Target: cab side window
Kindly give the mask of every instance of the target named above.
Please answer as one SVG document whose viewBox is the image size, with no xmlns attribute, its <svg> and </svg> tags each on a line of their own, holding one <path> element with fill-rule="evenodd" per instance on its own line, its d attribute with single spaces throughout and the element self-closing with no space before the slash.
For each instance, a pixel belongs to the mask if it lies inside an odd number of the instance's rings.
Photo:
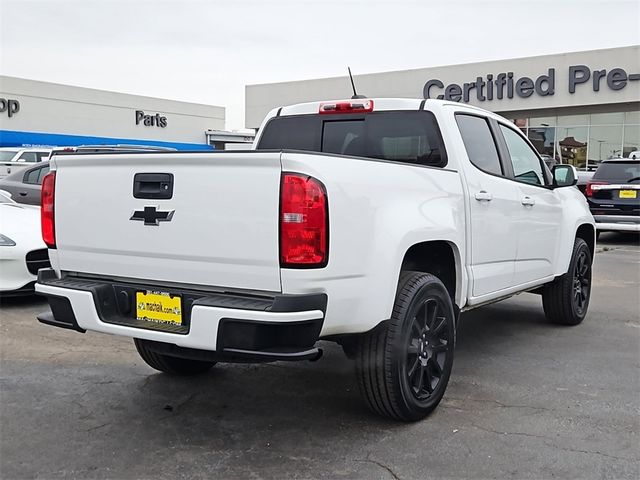
<svg viewBox="0 0 640 480">
<path fill-rule="evenodd" d="M 544 171 L 541 160 L 528 144 L 521 138 L 519 134 L 510 128 L 500 124 L 500 129 L 506 143 L 514 173 L 514 179 L 519 182 L 533 184 L 542 186 L 546 184 Z"/>
<path fill-rule="evenodd" d="M 503 172 L 495 142 L 486 118 L 472 115 L 460 114 L 456 114 L 456 119 L 470 162 L 481 170 L 490 174 L 502 176 Z"/>
</svg>

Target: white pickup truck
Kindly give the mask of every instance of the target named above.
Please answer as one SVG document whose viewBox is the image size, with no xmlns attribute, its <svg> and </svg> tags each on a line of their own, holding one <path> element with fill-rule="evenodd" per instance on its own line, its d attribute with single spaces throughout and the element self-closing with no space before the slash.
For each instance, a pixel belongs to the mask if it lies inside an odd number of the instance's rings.
<svg viewBox="0 0 640 480">
<path fill-rule="evenodd" d="M 4 178 L 16 170 L 32 166 L 36 162 L 41 162 L 47 160 L 51 152 L 52 149 L 40 148 L 8 147 L 0 148 L 0 178 Z"/>
<path fill-rule="evenodd" d="M 457 322 L 460 312 L 528 291 L 541 294 L 545 313 L 551 321 L 567 325 L 580 324 L 588 310 L 596 229 L 583 195 L 575 188 L 576 174 L 572 166 L 560 165 L 550 172 L 526 138 L 512 123 L 490 112 L 448 101 L 399 99 L 354 99 L 343 101 L 305 103 L 273 110 L 265 119 L 251 151 L 210 153 L 55 154 L 43 183 L 42 226 L 53 269 L 40 271 L 36 291 L 47 297 L 52 311 L 38 317 L 41 322 L 82 332 L 88 330 L 132 337 L 142 359 L 155 369 L 172 374 L 193 374 L 207 371 L 217 362 L 232 362 L 319 359 L 318 339 L 338 342 L 353 360 L 364 400 L 374 412 L 403 421 L 419 420 L 435 408 L 442 398 L 452 369 Z"/>
</svg>

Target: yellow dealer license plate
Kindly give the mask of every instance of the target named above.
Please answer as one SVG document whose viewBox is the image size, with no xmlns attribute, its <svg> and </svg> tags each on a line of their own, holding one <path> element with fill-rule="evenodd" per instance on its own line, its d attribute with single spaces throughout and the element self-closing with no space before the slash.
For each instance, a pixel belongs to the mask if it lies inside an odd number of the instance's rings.
<svg viewBox="0 0 640 480">
<path fill-rule="evenodd" d="M 181 297 L 177 295 L 172 295 L 166 292 L 154 291 L 138 291 L 136 294 L 136 316 L 138 320 L 150 321 L 175 325 L 182 325 L 182 320 Z"/>
<path fill-rule="evenodd" d="M 619 198 L 622 198 L 633 199 L 637 198 L 637 191 L 635 190 L 620 190 L 619 193 Z"/>
</svg>

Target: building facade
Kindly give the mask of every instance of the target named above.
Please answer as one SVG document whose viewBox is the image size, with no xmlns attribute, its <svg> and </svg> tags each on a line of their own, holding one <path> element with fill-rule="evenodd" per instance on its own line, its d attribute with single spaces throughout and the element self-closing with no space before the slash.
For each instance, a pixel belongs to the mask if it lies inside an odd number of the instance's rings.
<svg viewBox="0 0 640 480">
<path fill-rule="evenodd" d="M 440 98 L 475 105 L 500 114 L 516 123 L 542 154 L 551 156 L 561 163 L 570 163 L 580 168 L 595 166 L 602 159 L 628 155 L 632 151 L 640 149 L 640 46 L 626 47 L 467 64 L 361 75 L 354 77 L 358 93 L 371 97 Z M 265 115 L 274 107 L 309 101 L 349 98 L 353 94 L 348 76 L 302 81 L 246 86 L 245 123 L 247 128 L 258 128 Z"/>
<path fill-rule="evenodd" d="M 184 102 L 71 86 L 4 76 L 0 76 L 0 146 L 66 146 L 108 144 L 156 145 L 184 150 L 206 150 L 214 148 L 208 141 L 207 131 L 225 129 L 225 111 L 223 107 Z"/>
</svg>

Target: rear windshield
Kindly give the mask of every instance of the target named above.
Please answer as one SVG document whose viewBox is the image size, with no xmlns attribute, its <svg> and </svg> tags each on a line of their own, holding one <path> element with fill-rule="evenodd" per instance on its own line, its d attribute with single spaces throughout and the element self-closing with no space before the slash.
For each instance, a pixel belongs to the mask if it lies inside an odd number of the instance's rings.
<svg viewBox="0 0 640 480">
<path fill-rule="evenodd" d="M 636 161 L 631 160 L 629 161 L 625 161 L 605 162 L 600 165 L 596 171 L 593 177 L 594 180 L 601 180 L 611 182 L 620 182 L 629 183 L 640 182 L 640 161 L 636 160 Z"/>
<path fill-rule="evenodd" d="M 283 149 L 304 150 L 370 158 L 436 167 L 444 167 L 447 162 L 446 154 L 440 131 L 435 118 L 431 112 L 423 111 L 390 111 L 388 112 L 375 112 L 364 115 L 353 114 L 341 115 L 310 115 L 275 117 L 265 126 L 257 148 L 258 150 Z"/>
</svg>

